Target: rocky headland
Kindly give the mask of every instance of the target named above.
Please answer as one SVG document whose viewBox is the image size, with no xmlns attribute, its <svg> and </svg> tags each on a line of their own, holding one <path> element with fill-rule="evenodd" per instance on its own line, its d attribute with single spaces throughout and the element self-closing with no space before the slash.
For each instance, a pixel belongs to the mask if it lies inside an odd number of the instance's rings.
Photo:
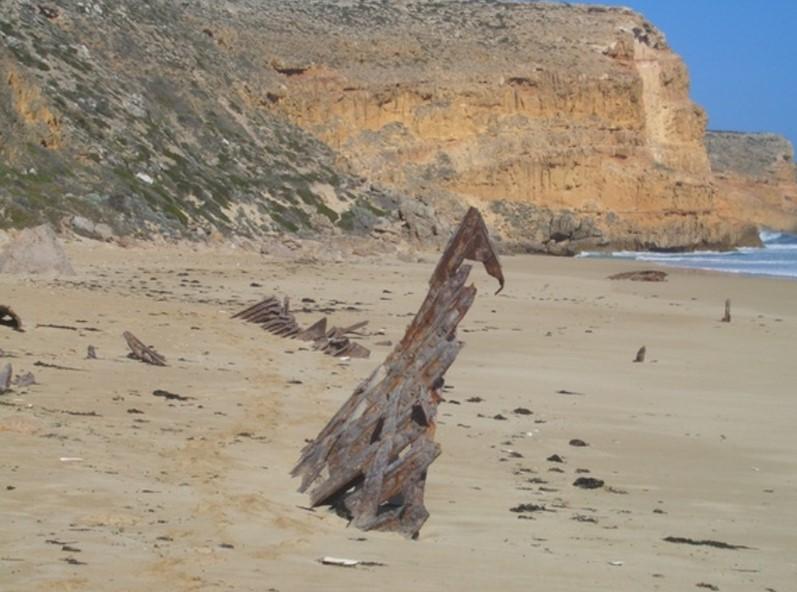
<svg viewBox="0 0 797 592">
<path fill-rule="evenodd" d="M 487 2 L 254 1 L 173 3 L 161 0 L 146 3 L 101 1 L 35 3 L 6 0 L 0 22 L 0 226 L 21 227 L 48 221 L 61 228 L 104 240 L 115 236 L 191 238 L 234 237 L 256 241 L 285 233 L 311 237 L 357 234 L 397 240 L 440 241 L 469 204 L 482 209 L 503 250 L 570 254 L 586 249 L 688 250 L 756 243 L 756 219 L 737 209 L 718 183 L 704 141 L 706 114 L 689 99 L 687 67 L 652 24 L 628 9 L 539 3 Z"/>
</svg>

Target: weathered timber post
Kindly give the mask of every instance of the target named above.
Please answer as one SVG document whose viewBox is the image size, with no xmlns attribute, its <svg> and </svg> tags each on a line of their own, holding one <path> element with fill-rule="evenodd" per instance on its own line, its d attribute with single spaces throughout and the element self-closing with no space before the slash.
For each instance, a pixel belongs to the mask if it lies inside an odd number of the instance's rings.
<svg viewBox="0 0 797 592">
<path fill-rule="evenodd" d="M 434 440 L 435 418 L 444 374 L 454 361 L 463 344 L 456 340 L 456 328 L 475 300 L 476 287 L 465 285 L 472 266 L 463 263 L 465 259 L 482 262 L 489 274 L 499 281 L 499 293 L 504 284 L 502 269 L 488 236 L 487 229 L 478 210 L 471 208 L 447 246 L 432 276 L 427 296 L 401 341 L 383 363 L 355 391 L 313 441 L 304 448 L 291 475 L 303 477 L 299 491 L 309 491 L 312 506 L 330 505 L 350 519 L 355 526 L 363 530 L 376 529 L 399 532 L 414 539 L 429 516 L 423 502 L 427 469 L 442 451 Z"/>
</svg>

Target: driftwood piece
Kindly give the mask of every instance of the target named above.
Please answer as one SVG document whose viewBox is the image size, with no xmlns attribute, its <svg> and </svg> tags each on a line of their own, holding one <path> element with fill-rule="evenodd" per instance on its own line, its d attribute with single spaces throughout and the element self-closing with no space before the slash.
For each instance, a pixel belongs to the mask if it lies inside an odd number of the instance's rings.
<svg viewBox="0 0 797 592">
<path fill-rule="evenodd" d="M 0 305 L 0 325 L 9 327 L 19 332 L 23 332 L 21 318 L 9 307 L 4 305 Z"/>
<path fill-rule="evenodd" d="M 730 323 L 731 321 L 731 301 L 730 299 L 726 299 L 725 304 L 725 305 L 724 315 L 720 322 Z"/>
<path fill-rule="evenodd" d="M 166 366 L 166 359 L 153 348 L 146 345 L 131 333 L 126 331 L 122 334 L 131 352 L 128 357 L 153 365 L 160 366 Z"/>
<path fill-rule="evenodd" d="M 637 363 L 641 363 L 645 361 L 646 353 L 646 346 L 642 346 L 638 351 L 635 358 L 633 362 Z"/>
<path fill-rule="evenodd" d="M 0 394 L 4 393 L 10 390 L 13 371 L 11 363 L 7 363 L 1 371 L 0 369 Z"/>
<path fill-rule="evenodd" d="M 500 282 L 499 292 L 504 284 L 503 274 L 479 211 L 472 207 L 447 246 L 432 276 L 427 296 L 401 341 L 383 363 L 356 390 L 313 441 L 304 448 L 291 475 L 303 478 L 299 490 L 309 491 L 312 506 L 330 505 L 349 518 L 357 528 L 396 531 L 415 538 L 428 516 L 423 500 L 427 469 L 442 451 L 434 441 L 435 420 L 444 374 L 454 361 L 463 344 L 456 340 L 456 328 L 475 300 L 476 288 L 466 284 L 472 266 L 463 263 L 465 259 L 482 262 L 490 275 Z"/>
</svg>

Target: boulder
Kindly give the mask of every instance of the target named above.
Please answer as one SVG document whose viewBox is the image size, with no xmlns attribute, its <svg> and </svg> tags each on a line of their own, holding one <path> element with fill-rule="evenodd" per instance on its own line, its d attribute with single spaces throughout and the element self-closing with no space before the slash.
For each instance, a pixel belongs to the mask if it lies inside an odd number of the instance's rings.
<svg viewBox="0 0 797 592">
<path fill-rule="evenodd" d="M 97 240 L 107 241 L 113 238 L 114 234 L 112 229 L 109 225 L 102 223 L 96 223 L 82 216 L 73 216 L 71 220 L 71 226 L 74 232 L 82 236 Z"/>
<path fill-rule="evenodd" d="M 74 271 L 61 242 L 50 225 L 43 225 L 35 227 L 24 229 L 12 240 L 5 245 L 0 253 L 0 273 L 23 274 L 40 274 L 73 275 Z"/>
<path fill-rule="evenodd" d="M 415 199 L 409 198 L 401 198 L 399 205 L 398 212 L 399 217 L 410 237 L 422 241 L 427 241 L 432 239 L 440 233 L 437 226 L 436 214 L 434 208 Z"/>
</svg>

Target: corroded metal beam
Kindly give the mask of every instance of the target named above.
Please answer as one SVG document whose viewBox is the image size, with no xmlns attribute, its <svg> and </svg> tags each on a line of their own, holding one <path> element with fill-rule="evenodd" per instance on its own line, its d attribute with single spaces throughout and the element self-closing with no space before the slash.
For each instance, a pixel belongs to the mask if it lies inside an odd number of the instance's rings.
<svg viewBox="0 0 797 592">
<path fill-rule="evenodd" d="M 466 285 L 471 268 L 466 259 L 482 262 L 489 274 L 499 281 L 499 291 L 503 288 L 504 279 L 499 260 L 490 242 L 485 224 L 478 210 L 471 208 L 447 246 L 432 276 L 427 296 L 401 341 L 383 363 L 356 390 L 313 441 L 305 447 L 291 475 L 303 478 L 299 490 L 308 491 L 313 506 L 330 505 L 349 518 L 357 528 L 396 531 L 415 538 L 429 515 L 423 501 L 427 469 L 442 451 L 434 440 L 435 421 L 444 375 L 464 344 L 456 340 L 456 328 L 475 300 L 476 287 Z"/>
</svg>

